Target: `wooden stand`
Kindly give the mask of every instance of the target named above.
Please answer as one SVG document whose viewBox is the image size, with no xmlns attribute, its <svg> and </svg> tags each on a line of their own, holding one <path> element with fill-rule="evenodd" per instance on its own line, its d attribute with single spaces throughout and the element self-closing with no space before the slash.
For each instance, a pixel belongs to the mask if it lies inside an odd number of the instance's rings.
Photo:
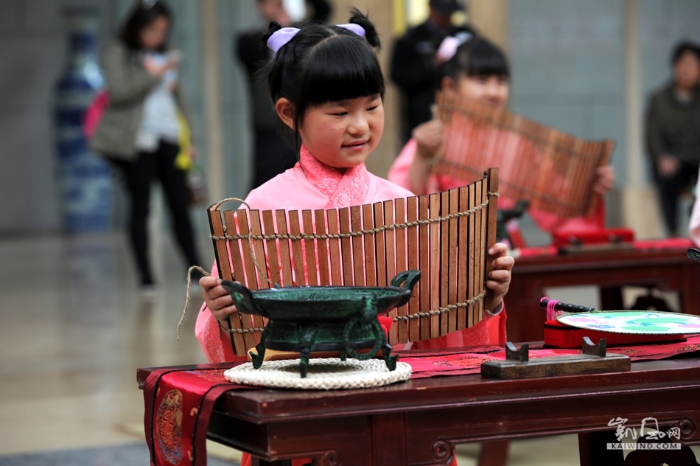
<svg viewBox="0 0 700 466">
<path fill-rule="evenodd" d="M 484 377 L 500 379 L 517 379 L 591 373 L 631 371 L 631 362 L 629 356 L 613 354 L 606 356 L 606 339 L 601 339 L 596 345 L 587 337 L 583 338 L 582 354 L 542 358 L 529 361 L 529 344 L 524 344 L 517 350 L 511 341 L 506 344 L 506 360 L 484 362 L 481 366 L 481 375 Z"/>
</svg>

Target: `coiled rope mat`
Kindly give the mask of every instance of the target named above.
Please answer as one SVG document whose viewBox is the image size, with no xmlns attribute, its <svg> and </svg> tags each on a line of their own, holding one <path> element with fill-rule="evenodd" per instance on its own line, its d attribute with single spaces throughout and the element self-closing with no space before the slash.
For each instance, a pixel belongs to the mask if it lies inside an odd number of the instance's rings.
<svg viewBox="0 0 700 466">
<path fill-rule="evenodd" d="M 279 388 L 286 388 L 320 390 L 366 388 L 382 386 L 410 379 L 412 370 L 410 364 L 398 362 L 394 371 L 389 371 L 383 359 L 371 359 L 363 361 L 352 359 L 342 361 L 338 358 L 312 358 L 309 362 L 306 378 L 301 378 L 299 371 L 300 359 L 267 361 L 258 369 L 253 368 L 252 363 L 242 364 L 224 372 L 224 376 L 228 381 L 241 384 Z"/>
</svg>

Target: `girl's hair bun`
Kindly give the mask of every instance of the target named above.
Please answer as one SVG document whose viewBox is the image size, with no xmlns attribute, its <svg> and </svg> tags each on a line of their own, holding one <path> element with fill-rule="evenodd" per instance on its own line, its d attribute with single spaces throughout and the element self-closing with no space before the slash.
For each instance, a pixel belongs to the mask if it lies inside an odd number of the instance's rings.
<svg viewBox="0 0 700 466">
<path fill-rule="evenodd" d="M 367 16 L 362 13 L 354 6 L 351 10 L 352 15 L 349 21 L 352 23 L 357 24 L 361 26 L 365 29 L 365 39 L 371 46 L 376 48 L 380 48 L 380 41 L 379 36 L 373 23 L 369 20 Z"/>
<path fill-rule="evenodd" d="M 269 24 L 267 32 L 263 35 L 262 40 L 264 45 L 267 46 L 267 42 L 268 40 L 272 35 L 272 34 L 281 29 L 282 29 L 282 26 L 277 21 L 273 21 L 269 23 Z"/>
</svg>

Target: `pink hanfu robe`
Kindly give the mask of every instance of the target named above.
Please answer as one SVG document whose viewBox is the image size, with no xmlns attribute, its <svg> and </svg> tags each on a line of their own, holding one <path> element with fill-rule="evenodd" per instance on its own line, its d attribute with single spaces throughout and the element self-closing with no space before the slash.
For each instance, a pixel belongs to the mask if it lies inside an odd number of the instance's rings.
<svg viewBox="0 0 700 466">
<path fill-rule="evenodd" d="M 364 164 L 349 169 L 343 174 L 317 161 L 303 145 L 300 152 L 300 161 L 295 166 L 250 192 L 245 200 L 251 209 L 264 210 L 284 210 L 325 209 L 346 207 L 414 196 L 412 192 L 387 180 L 378 177 L 368 172 Z M 493 315 L 488 312 L 480 323 L 466 330 L 454 332 L 439 338 L 414 343 L 414 347 L 434 348 L 505 343 L 505 311 Z M 216 321 L 205 304 L 200 309 L 195 328 L 195 334 L 209 362 L 222 362 L 240 360 L 232 351 L 228 334 L 220 330 Z M 244 453 L 241 466 L 249 466 L 252 462 L 250 456 Z M 304 464 L 310 460 L 293 460 L 293 466 Z M 215 263 L 212 269 L 212 276 L 219 276 Z M 394 349 L 401 349 L 399 344 Z M 382 321 L 382 326 L 388 329 Z M 451 465 L 456 466 L 456 460 Z"/>
<path fill-rule="evenodd" d="M 302 146 L 299 163 L 261 186 L 250 192 L 246 200 L 251 209 L 266 210 L 283 209 L 287 210 L 324 209 L 346 207 L 414 196 L 411 192 L 386 180 L 369 173 L 364 165 L 347 169 L 344 175 L 320 162 Z M 505 344 L 505 312 L 501 312 L 493 316 L 488 312 L 480 323 L 470 328 L 433 339 L 414 343 L 414 347 L 428 347 L 432 348 L 496 344 Z M 196 321 L 195 334 L 209 362 L 233 361 L 241 358 L 233 355 L 228 334 L 220 330 L 216 321 L 204 303 Z M 217 268 L 214 264 L 211 275 L 218 276 Z"/>
<path fill-rule="evenodd" d="M 573 231 L 580 233 L 600 230 L 604 225 L 604 212 L 603 205 L 600 201 L 598 211 L 591 217 L 572 218 L 567 220 L 543 211 L 532 209 L 528 211 L 532 219 L 541 229 L 550 233 Z M 394 183 L 407 189 L 412 189 L 409 177 L 409 172 L 417 151 L 417 143 L 414 139 L 410 139 L 392 165 L 388 174 L 388 179 Z M 428 174 L 425 193 L 436 193 L 464 186 L 466 182 L 446 175 Z M 499 209 L 509 209 L 515 206 L 516 201 L 500 196 L 498 200 Z M 507 167 L 500 167 L 502 170 Z"/>
</svg>

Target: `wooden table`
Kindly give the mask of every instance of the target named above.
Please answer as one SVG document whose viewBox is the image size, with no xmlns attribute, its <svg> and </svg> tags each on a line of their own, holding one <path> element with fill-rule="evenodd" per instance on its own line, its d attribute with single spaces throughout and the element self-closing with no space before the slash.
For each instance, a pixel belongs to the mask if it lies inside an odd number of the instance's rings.
<svg viewBox="0 0 700 466">
<path fill-rule="evenodd" d="M 508 314 L 507 325 L 508 339 L 512 341 L 529 341 L 542 340 L 545 312 L 538 306 L 544 288 L 551 287 L 594 285 L 600 286 L 601 309 L 623 309 L 621 286 L 652 286 L 663 291 L 678 291 L 682 312 L 700 315 L 700 264 L 685 255 L 690 242 L 686 246 L 663 249 L 635 248 L 581 253 L 559 254 L 546 250 L 541 254 L 517 258 L 512 273 L 512 281 L 505 299 Z"/>
<path fill-rule="evenodd" d="M 609 422 L 618 417 L 629 419 L 625 427 L 639 427 L 644 418 L 655 417 L 663 431 L 675 426 L 682 432 L 681 441 L 684 445 L 700 443 L 700 358 L 687 357 L 682 359 L 634 363 L 630 372 L 505 381 L 484 379 L 479 375 L 456 376 L 419 379 L 380 388 L 342 391 L 248 390 L 226 392 L 217 402 L 209 428 L 209 438 L 255 455 L 254 464 L 288 464 L 284 460 L 299 457 L 314 457 L 319 465 L 370 465 L 393 466 L 449 464 L 454 452 L 454 444 L 578 433 L 581 465 L 620 464 L 608 461 L 608 456 L 622 453 L 605 450 L 604 441 L 611 441 Z M 138 369 L 137 378 L 141 386 L 152 369 Z"/>
</svg>

